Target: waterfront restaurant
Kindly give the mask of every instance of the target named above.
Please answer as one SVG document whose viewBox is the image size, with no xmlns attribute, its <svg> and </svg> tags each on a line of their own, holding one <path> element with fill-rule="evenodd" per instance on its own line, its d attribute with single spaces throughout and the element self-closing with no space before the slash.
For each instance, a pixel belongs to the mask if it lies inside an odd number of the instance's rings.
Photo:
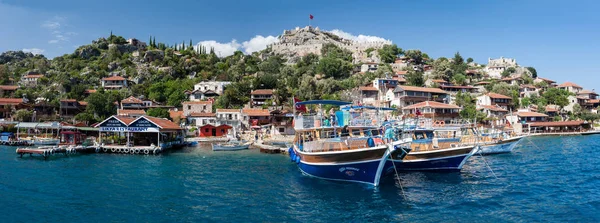
<svg viewBox="0 0 600 223">
<path fill-rule="evenodd" d="M 99 137 L 101 144 L 112 145 L 126 145 L 131 147 L 136 146 L 145 146 L 160 145 L 161 148 L 169 148 L 175 145 L 183 145 L 184 133 L 181 127 L 169 120 L 150 116 L 143 116 L 135 118 L 120 116 L 111 116 L 93 127 L 99 128 Z"/>
</svg>

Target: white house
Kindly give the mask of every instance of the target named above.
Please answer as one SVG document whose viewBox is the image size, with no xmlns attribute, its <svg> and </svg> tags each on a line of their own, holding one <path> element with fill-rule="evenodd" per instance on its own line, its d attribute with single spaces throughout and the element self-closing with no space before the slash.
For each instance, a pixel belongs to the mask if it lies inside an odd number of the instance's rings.
<svg viewBox="0 0 600 223">
<path fill-rule="evenodd" d="M 231 84 L 231 82 L 221 81 L 203 81 L 194 85 L 194 90 L 190 92 L 191 91 L 189 91 L 185 93 L 189 95 L 189 100 L 192 101 L 197 101 L 204 100 L 208 98 L 212 98 L 217 97 L 223 94 L 225 89 L 227 85 Z"/>
<path fill-rule="evenodd" d="M 365 72 L 373 72 L 377 71 L 379 64 L 377 63 L 371 62 L 367 62 L 361 65 L 361 67 L 360 72 L 364 73 Z"/>
<path fill-rule="evenodd" d="M 574 83 L 570 82 L 565 82 L 565 83 L 558 85 L 557 88 L 566 90 L 572 93 L 576 94 L 580 93 L 578 92 L 584 89 L 580 86 Z"/>
<path fill-rule="evenodd" d="M 128 86 L 127 80 L 124 78 L 120 76 L 110 76 L 112 77 L 107 77 L 102 79 L 101 82 L 103 88 L 108 90 L 111 89 L 116 89 L 127 88 Z"/>
<path fill-rule="evenodd" d="M 228 125 L 239 131 L 241 129 L 242 125 L 243 116 L 241 110 L 242 109 L 216 109 L 216 124 L 217 126 L 222 125 Z"/>
<path fill-rule="evenodd" d="M 45 75 L 41 74 L 37 74 L 31 73 L 33 74 L 28 74 L 24 76 L 21 78 L 21 82 L 26 85 L 37 85 L 37 81 Z"/>
</svg>

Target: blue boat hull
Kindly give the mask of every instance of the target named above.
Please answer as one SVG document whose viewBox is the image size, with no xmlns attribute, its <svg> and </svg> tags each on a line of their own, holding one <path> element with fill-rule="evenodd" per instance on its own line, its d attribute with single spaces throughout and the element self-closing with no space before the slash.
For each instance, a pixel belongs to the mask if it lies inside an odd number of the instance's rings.
<svg viewBox="0 0 600 223">
<path fill-rule="evenodd" d="M 489 145 L 481 145 L 479 153 L 480 153 L 484 155 L 495 154 L 506 153 L 510 153 L 523 138 L 519 138 L 514 140 L 509 140 L 495 144 Z"/>
<path fill-rule="evenodd" d="M 468 155 L 462 155 L 451 157 L 445 157 L 436 159 L 416 161 L 394 161 L 394 164 L 397 170 L 402 171 L 432 171 L 449 172 L 460 171 L 463 165 L 466 161 L 471 155 L 467 154 Z M 386 166 L 386 173 L 393 171 L 393 166 L 390 160 L 389 162 L 390 164 Z"/>
<path fill-rule="evenodd" d="M 308 175 L 315 177 L 324 179 L 333 180 L 352 182 L 357 182 L 370 184 L 374 184 L 378 170 L 379 165 L 381 160 L 374 160 L 357 163 L 350 163 L 328 164 L 324 165 L 318 164 L 319 165 L 306 163 L 299 161 L 298 166 L 302 172 Z"/>
</svg>

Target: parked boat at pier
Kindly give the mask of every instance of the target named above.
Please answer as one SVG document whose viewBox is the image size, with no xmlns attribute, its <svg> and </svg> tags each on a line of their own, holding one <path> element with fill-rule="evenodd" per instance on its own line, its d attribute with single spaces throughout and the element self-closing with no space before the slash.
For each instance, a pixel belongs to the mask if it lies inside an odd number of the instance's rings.
<svg viewBox="0 0 600 223">
<path fill-rule="evenodd" d="M 230 141 L 232 142 L 220 143 L 213 143 L 212 146 L 212 150 L 215 151 L 234 151 L 245 150 L 249 148 L 249 147 L 252 143 L 251 142 L 237 141 Z"/>
<path fill-rule="evenodd" d="M 476 142 L 471 138 L 466 138 L 466 136 L 456 136 L 457 132 L 460 132 L 460 129 L 446 129 L 442 130 L 426 129 L 411 130 L 412 134 L 407 135 L 413 139 L 410 146 L 411 152 L 402 159 L 394 157 L 389 159 L 395 164 L 396 169 L 403 171 L 460 171 L 465 163 L 477 150 Z M 445 138 L 441 137 L 442 135 L 449 136 Z"/>
<path fill-rule="evenodd" d="M 341 181 L 365 183 L 377 186 L 383 174 L 387 159 L 392 153 L 411 140 L 404 140 L 385 143 L 383 135 L 380 131 L 380 124 L 382 124 L 376 116 L 377 112 L 369 116 L 365 114 L 358 114 L 348 111 L 338 111 L 328 116 L 321 113 L 305 115 L 301 113 L 294 118 L 294 126 L 296 133 L 294 144 L 289 150 L 291 160 L 297 163 L 300 170 L 307 175 L 324 179 Z M 329 105 L 340 106 L 352 104 L 348 102 L 337 101 L 319 100 L 315 101 L 297 102 L 296 107 L 311 105 Z M 404 158 L 405 153 L 400 155 L 399 159 Z"/>
<path fill-rule="evenodd" d="M 477 152 L 483 155 L 487 155 L 505 153 L 510 153 L 516 146 L 519 142 L 527 136 L 518 136 L 502 131 L 497 131 L 499 132 L 485 133 L 481 134 L 481 143 Z"/>
</svg>

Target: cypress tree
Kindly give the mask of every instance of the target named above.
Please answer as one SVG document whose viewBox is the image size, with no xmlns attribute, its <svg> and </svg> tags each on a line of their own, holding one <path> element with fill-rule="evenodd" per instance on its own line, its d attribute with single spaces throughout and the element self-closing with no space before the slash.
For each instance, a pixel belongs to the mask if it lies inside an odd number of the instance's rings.
<svg viewBox="0 0 600 223">
<path fill-rule="evenodd" d="M 190 39 L 189 46 L 190 47 L 192 47 L 192 39 Z"/>
<path fill-rule="evenodd" d="M 153 39 L 153 43 L 154 47 L 157 47 L 156 42 L 156 40 L 154 36 Z"/>
<path fill-rule="evenodd" d="M 150 35 L 148 46 L 152 47 L 152 36 Z"/>
</svg>

